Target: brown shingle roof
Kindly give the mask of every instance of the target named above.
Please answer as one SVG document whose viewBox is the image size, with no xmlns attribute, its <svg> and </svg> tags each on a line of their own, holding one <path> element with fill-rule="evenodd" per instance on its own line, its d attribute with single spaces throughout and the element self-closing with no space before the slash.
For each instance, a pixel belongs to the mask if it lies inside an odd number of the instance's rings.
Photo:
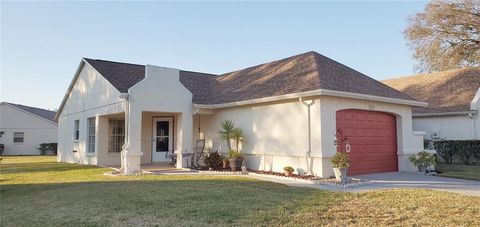
<svg viewBox="0 0 480 227">
<path fill-rule="evenodd" d="M 228 73 L 217 75 L 180 70 L 180 81 L 193 95 L 193 102 L 197 104 L 218 104 L 243 101 L 281 95 L 324 89 L 407 100 L 416 101 L 412 97 L 391 88 L 359 72 L 315 52 L 309 52 L 302 54 Z M 89 59 L 84 59 L 90 64 L 121 92 L 127 92 L 129 88 L 144 78 L 146 66 Z"/>
<path fill-rule="evenodd" d="M 201 76 L 197 77 L 191 73 L 181 73 L 181 81 L 194 95 L 194 102 L 198 104 L 217 104 L 242 101 L 261 98 L 296 93 L 320 89 L 324 89 L 401 99 L 408 100 L 415 100 L 413 98 L 387 86 L 359 72 L 315 52 L 309 52 L 272 62 L 217 76 Z"/>
<path fill-rule="evenodd" d="M 383 81 L 382 82 L 415 98 L 420 101 L 428 102 L 428 107 L 414 107 L 412 112 L 419 114 L 456 112 L 461 111 L 466 111 L 470 110 L 470 105 L 476 93 L 480 87 L 480 68 L 464 68 L 466 69 L 452 70 L 429 74 L 425 74 L 396 78 Z"/>
<path fill-rule="evenodd" d="M 140 65 L 127 63 L 123 63 L 101 60 L 83 58 L 93 67 L 106 79 L 119 91 L 122 93 L 128 92 L 128 89 L 140 81 L 144 79 L 145 75 L 145 65 Z"/>
</svg>

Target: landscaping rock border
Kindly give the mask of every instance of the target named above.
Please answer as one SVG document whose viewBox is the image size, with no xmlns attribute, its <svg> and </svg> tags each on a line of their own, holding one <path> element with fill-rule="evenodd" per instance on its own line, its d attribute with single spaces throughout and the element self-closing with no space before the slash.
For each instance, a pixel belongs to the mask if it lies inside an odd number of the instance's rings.
<svg viewBox="0 0 480 227">
<path fill-rule="evenodd" d="M 199 170 L 198 172 L 202 174 L 223 175 L 249 175 L 256 176 L 273 178 L 277 179 L 286 180 L 296 181 L 301 183 L 323 185 L 338 187 L 343 188 L 349 188 L 353 187 L 373 184 L 374 182 L 357 178 L 349 177 L 346 184 L 340 184 L 332 178 L 319 178 L 312 176 L 309 178 L 300 178 L 297 176 L 282 176 L 280 173 L 276 174 L 266 174 L 261 171 L 249 171 L 245 173 L 239 171 L 235 172 L 227 170 Z M 271 172 L 274 173 L 276 172 Z"/>
</svg>

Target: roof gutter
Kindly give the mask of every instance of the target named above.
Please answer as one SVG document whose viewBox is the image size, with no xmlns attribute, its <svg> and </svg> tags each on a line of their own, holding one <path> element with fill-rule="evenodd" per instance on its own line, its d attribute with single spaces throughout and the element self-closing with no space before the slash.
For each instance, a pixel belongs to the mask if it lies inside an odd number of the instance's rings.
<svg viewBox="0 0 480 227">
<path fill-rule="evenodd" d="M 468 110 L 470 111 L 462 111 L 450 112 L 432 113 L 424 113 L 412 114 L 413 117 L 421 117 L 438 116 L 444 116 L 461 115 L 469 115 L 469 116 L 476 113 L 478 111 L 472 110 Z"/>
<path fill-rule="evenodd" d="M 214 109 L 223 108 L 254 104 L 269 102 L 284 100 L 289 99 L 296 99 L 304 97 L 315 96 L 330 96 L 347 98 L 364 100 L 381 102 L 413 106 L 424 107 L 428 105 L 426 102 L 417 101 L 383 97 L 379 96 L 368 95 L 348 92 L 344 92 L 325 89 L 318 89 L 315 90 L 304 92 L 275 96 L 268 97 L 228 103 L 216 104 L 194 104 L 196 108 Z"/>
</svg>

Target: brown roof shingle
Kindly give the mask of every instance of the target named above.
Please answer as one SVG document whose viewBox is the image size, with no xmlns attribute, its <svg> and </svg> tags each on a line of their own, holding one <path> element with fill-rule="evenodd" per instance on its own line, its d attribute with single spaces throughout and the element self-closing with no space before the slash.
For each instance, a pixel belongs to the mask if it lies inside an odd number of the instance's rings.
<svg viewBox="0 0 480 227">
<path fill-rule="evenodd" d="M 314 52 L 309 52 L 272 62 L 232 72 L 217 76 L 201 76 L 197 77 L 190 73 L 180 73 L 181 81 L 194 95 L 194 102 L 198 104 L 217 104 L 242 101 L 261 98 L 295 93 L 321 89 L 326 89 L 338 91 L 355 93 L 416 101 L 413 98 L 387 86 L 378 81 L 333 60 Z"/>
<path fill-rule="evenodd" d="M 137 83 L 145 78 L 145 66 L 136 64 L 124 63 L 115 62 L 109 61 L 84 58 L 89 64 L 93 67 L 106 79 L 119 91 L 122 93 L 128 92 L 128 89 Z"/>
<path fill-rule="evenodd" d="M 413 98 L 359 72 L 313 51 L 306 53 L 240 70 L 219 75 L 180 70 L 180 81 L 193 95 L 193 102 L 197 104 L 218 104 L 243 101 L 281 95 L 324 89 L 392 98 L 415 101 Z M 145 66 L 139 65 L 106 61 L 100 60 L 84 59 L 91 65 L 121 92 L 127 92 L 130 87 L 137 83 L 145 77 Z"/>
<path fill-rule="evenodd" d="M 480 87 L 480 68 L 476 68 L 469 68 L 439 72 L 437 73 L 417 75 L 391 79 L 382 81 L 384 83 L 417 99 L 417 100 L 429 103 L 427 107 L 414 107 L 412 112 L 418 114 L 443 113 L 465 111 L 470 111 L 470 105 L 476 93 Z"/>
</svg>

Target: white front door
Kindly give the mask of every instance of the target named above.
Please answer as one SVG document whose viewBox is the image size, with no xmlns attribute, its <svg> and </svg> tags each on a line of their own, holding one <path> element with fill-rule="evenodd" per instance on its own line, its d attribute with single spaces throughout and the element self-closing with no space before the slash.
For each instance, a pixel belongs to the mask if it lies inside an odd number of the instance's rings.
<svg viewBox="0 0 480 227">
<path fill-rule="evenodd" d="M 173 154 L 173 117 L 158 117 L 153 119 L 153 134 L 152 132 L 153 137 L 152 142 L 153 140 L 152 157 L 152 162 L 166 162 L 171 161 L 171 157 L 169 156 Z"/>
</svg>

